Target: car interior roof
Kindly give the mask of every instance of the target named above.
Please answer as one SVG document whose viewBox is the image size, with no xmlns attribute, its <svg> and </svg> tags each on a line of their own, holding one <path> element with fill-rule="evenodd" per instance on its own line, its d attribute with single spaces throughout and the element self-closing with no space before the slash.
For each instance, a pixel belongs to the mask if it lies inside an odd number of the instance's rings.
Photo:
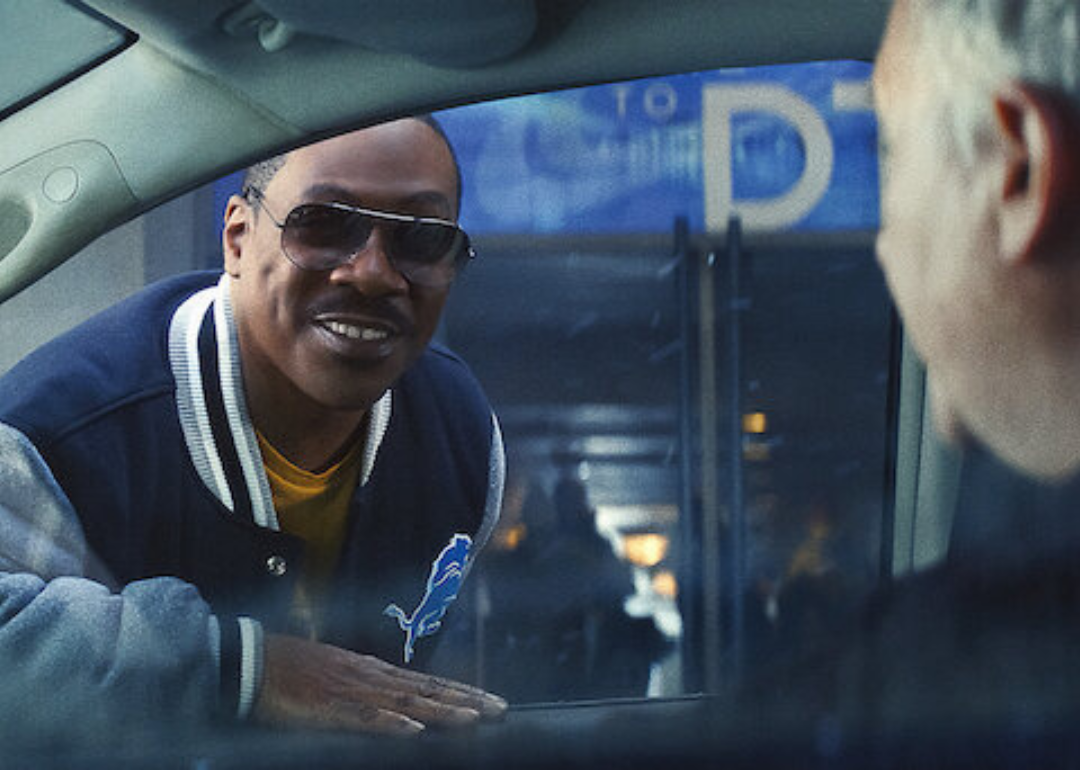
<svg viewBox="0 0 1080 770">
<path fill-rule="evenodd" d="M 155 205 L 257 159 L 319 137 L 391 117 L 493 98 L 592 83 L 714 68 L 842 58 L 871 58 L 884 24 L 885 3 L 832 0 L 681 0 L 659 4 L 648 0 L 428 0 L 408 4 L 377 2 L 325 2 L 309 26 L 297 1 L 177 0 L 15 0 L 14 7 L 37 17 L 40 31 L 75 8 L 124 34 L 131 43 L 86 69 L 87 54 L 75 56 L 69 78 L 53 76 L 56 89 L 40 91 L 0 122 L 0 142 L 5 148 L 0 180 L 0 301 L 21 289 L 101 233 Z M 495 46 L 494 62 L 476 54 L 470 23 Z M 356 43 L 365 19 L 382 31 L 365 46 Z M 502 13 L 501 26 L 482 23 L 485 18 Z M 337 12 L 341 34 L 328 37 Z M 393 50 L 370 47 L 391 40 Z"/>
</svg>

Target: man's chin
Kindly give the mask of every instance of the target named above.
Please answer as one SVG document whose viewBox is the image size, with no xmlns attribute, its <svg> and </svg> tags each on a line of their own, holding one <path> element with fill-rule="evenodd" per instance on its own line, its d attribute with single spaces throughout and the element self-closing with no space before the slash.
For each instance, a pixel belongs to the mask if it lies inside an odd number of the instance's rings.
<svg viewBox="0 0 1080 770">
<path fill-rule="evenodd" d="M 958 450 L 971 443 L 971 434 L 964 422 L 957 413 L 935 387 L 931 386 L 929 392 L 930 405 L 935 431 L 943 442 L 948 446 Z"/>
<path fill-rule="evenodd" d="M 1000 461 L 1022 474 L 1039 482 L 1057 485 L 1072 481 L 1080 472 L 1080 455 L 1070 455 L 1066 452 L 1048 452 L 1049 442 L 1041 439 L 1039 445 L 1025 443 L 1024 437 L 1009 436 L 1002 432 L 986 432 L 972 431 L 961 417 L 941 399 L 933 399 L 932 408 L 935 430 L 945 444 L 954 450 L 962 450 L 977 445 L 984 447 Z"/>
<path fill-rule="evenodd" d="M 385 394 L 390 387 L 381 383 L 372 383 L 367 387 L 360 389 L 345 389 L 321 383 L 322 387 L 309 387 L 304 391 L 308 399 L 322 411 L 328 413 L 339 413 L 343 416 L 365 412 Z"/>
<path fill-rule="evenodd" d="M 352 415 L 365 413 L 385 394 L 385 390 L 375 395 L 351 396 L 338 396 L 324 399 L 321 405 L 328 411 L 341 413 L 343 418 Z"/>
</svg>

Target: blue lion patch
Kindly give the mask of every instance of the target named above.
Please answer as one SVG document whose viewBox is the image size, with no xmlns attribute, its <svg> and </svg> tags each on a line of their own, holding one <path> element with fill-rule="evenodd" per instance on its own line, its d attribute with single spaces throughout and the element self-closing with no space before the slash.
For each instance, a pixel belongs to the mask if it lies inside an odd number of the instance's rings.
<svg viewBox="0 0 1080 770">
<path fill-rule="evenodd" d="M 384 614 L 397 620 L 401 630 L 405 632 L 404 659 L 407 664 L 413 658 L 415 640 L 434 634 L 440 627 L 442 618 L 451 602 L 456 598 L 464 576 L 464 572 L 472 541 L 468 535 L 455 534 L 433 563 L 424 596 L 410 617 L 399 606 L 392 603 L 384 609 Z"/>
</svg>

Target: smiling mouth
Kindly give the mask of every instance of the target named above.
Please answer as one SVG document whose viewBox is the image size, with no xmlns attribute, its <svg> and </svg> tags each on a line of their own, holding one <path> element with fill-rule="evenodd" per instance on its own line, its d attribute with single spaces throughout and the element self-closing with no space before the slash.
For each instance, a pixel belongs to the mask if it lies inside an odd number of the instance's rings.
<svg viewBox="0 0 1080 770">
<path fill-rule="evenodd" d="M 321 325 L 335 335 L 352 340 L 358 340 L 366 342 L 379 342 L 387 340 L 391 335 L 387 328 L 361 324 L 355 324 L 338 321 L 325 321 Z"/>
</svg>

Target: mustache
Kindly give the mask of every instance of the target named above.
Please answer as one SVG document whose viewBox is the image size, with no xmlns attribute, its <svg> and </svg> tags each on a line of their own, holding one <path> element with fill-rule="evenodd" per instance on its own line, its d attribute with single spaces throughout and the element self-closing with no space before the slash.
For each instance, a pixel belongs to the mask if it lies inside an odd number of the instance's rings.
<svg viewBox="0 0 1080 770">
<path fill-rule="evenodd" d="M 308 308 L 308 316 L 315 317 L 322 315 L 360 316 L 382 321 L 395 327 L 402 333 L 411 333 L 416 329 L 411 314 L 404 311 L 390 298 L 370 298 L 353 291 L 343 291 L 321 296 L 311 302 Z"/>
</svg>

